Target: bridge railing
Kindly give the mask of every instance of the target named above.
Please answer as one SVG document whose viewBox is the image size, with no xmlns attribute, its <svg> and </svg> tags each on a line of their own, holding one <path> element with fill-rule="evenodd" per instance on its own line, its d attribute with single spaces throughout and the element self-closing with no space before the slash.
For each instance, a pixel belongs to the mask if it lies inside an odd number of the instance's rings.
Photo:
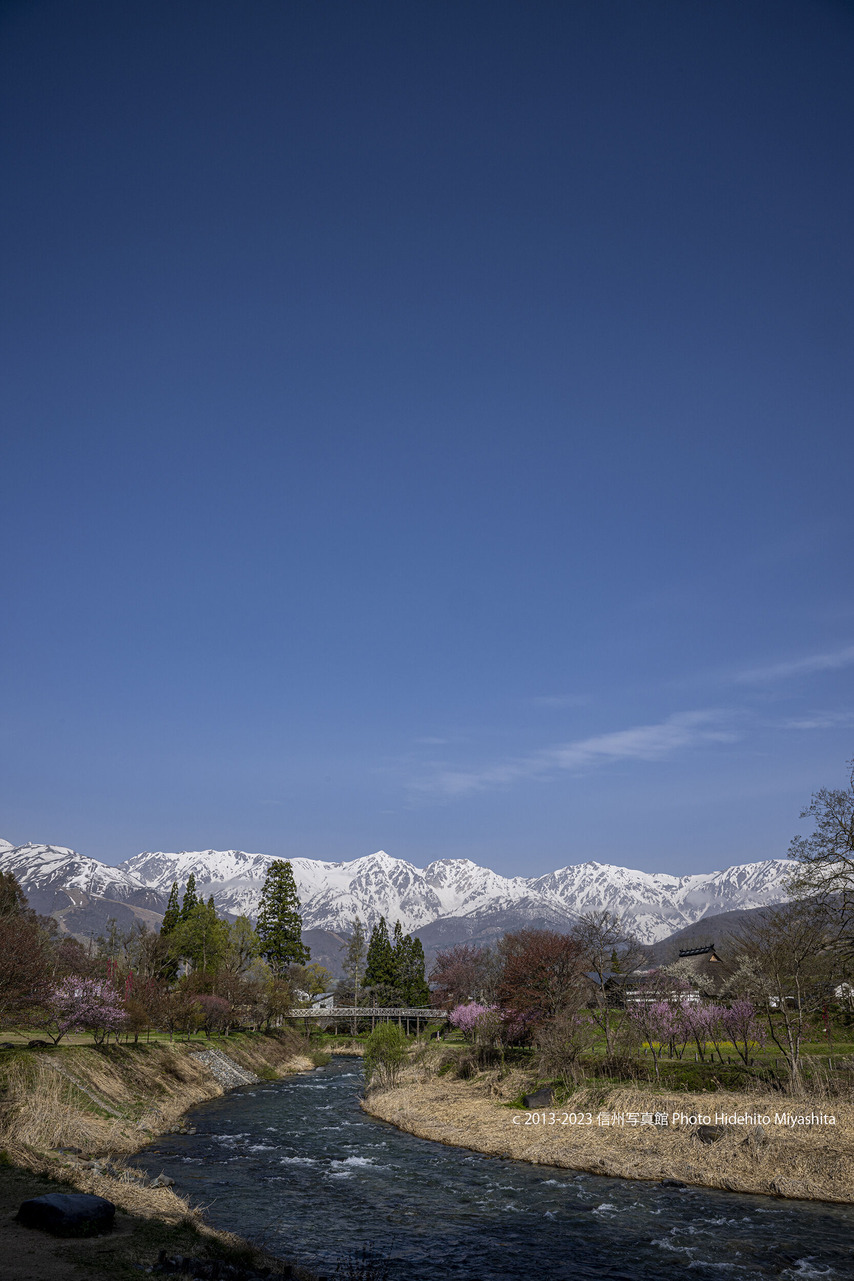
<svg viewBox="0 0 854 1281">
<path fill-rule="evenodd" d="M 425 1020 L 429 1019 L 446 1018 L 445 1011 L 427 1007 L 386 1007 L 364 1006 L 339 1006 L 320 1008 L 308 1007 L 294 1007 L 289 1012 L 288 1017 L 311 1018 L 384 1018 L 404 1018 Z"/>
</svg>

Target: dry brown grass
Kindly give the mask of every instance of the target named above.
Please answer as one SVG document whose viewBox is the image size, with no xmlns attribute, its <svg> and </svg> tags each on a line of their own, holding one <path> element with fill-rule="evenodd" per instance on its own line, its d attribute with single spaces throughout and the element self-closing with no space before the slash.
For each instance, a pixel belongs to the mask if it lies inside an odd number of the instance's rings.
<svg viewBox="0 0 854 1281">
<path fill-rule="evenodd" d="M 170 1190 L 147 1188 L 129 1175 L 100 1173 L 75 1166 L 59 1149 L 79 1149 L 83 1157 L 109 1157 L 113 1165 L 143 1147 L 154 1135 L 171 1129 L 190 1106 L 221 1095 L 224 1089 L 196 1055 L 204 1046 L 160 1043 L 148 1046 L 97 1048 L 77 1045 L 50 1052 L 18 1054 L 4 1066 L 0 1080 L 0 1145 L 14 1165 L 69 1182 L 78 1189 L 105 1196 L 130 1214 L 178 1223 L 187 1217 L 198 1226 L 202 1223 L 196 1211 Z M 235 1041 L 217 1046 L 242 1066 L 269 1078 L 312 1067 L 299 1038 L 285 1035 Z"/>
<path fill-rule="evenodd" d="M 846 1202 L 854 1201 L 854 1105 L 836 1100 L 814 1107 L 803 1100 L 719 1092 L 712 1094 L 656 1093 L 650 1088 L 587 1088 L 576 1091 L 555 1113 L 591 1113 L 591 1125 L 525 1124 L 526 1112 L 505 1105 L 529 1085 L 521 1073 L 484 1073 L 468 1082 L 434 1076 L 426 1059 L 409 1067 L 399 1089 L 372 1093 L 363 1105 L 369 1112 L 415 1135 L 495 1155 L 615 1176 L 654 1180 L 677 1179 L 689 1184 L 799 1198 Z M 761 1132 L 750 1126 L 730 1126 L 718 1142 L 706 1145 L 698 1141 L 694 1125 L 597 1125 L 598 1113 L 619 1114 L 659 1112 L 703 1115 L 756 1113 L 769 1115 L 772 1123 Z M 795 1130 L 772 1124 L 776 1113 L 807 1113 L 811 1110 L 835 1114 L 837 1125 Z"/>
</svg>

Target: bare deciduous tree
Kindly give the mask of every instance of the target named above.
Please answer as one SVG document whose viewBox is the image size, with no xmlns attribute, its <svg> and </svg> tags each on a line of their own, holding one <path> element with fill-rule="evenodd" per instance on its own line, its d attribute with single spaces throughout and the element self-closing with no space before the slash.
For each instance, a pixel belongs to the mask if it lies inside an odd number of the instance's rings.
<svg viewBox="0 0 854 1281">
<path fill-rule="evenodd" d="M 502 966 L 501 959 L 493 949 L 466 943 L 461 943 L 437 954 L 430 976 L 435 985 L 434 1001 L 446 1008 L 473 1000 L 489 1004 L 496 998 Z"/>
<path fill-rule="evenodd" d="M 790 890 L 797 896 L 819 896 L 839 913 L 841 908 L 842 932 L 849 933 L 854 913 L 854 759 L 848 762 L 849 780 L 847 789 L 823 788 L 813 794 L 809 805 L 801 813 L 801 818 L 813 818 L 815 828 L 809 835 L 794 837 L 789 848 L 789 856 L 797 861 L 799 866 L 790 882 Z"/>
<path fill-rule="evenodd" d="M 525 929 L 504 936 L 499 945 L 504 962 L 498 997 L 504 1006 L 528 1016 L 536 1022 L 551 1021 L 560 1013 L 577 1010 L 585 998 L 584 965 L 580 946 L 573 937 L 550 930 Z"/>
<path fill-rule="evenodd" d="M 802 1081 L 802 1044 L 809 1029 L 810 1015 L 822 1006 L 832 985 L 834 952 L 826 913 L 820 903 L 806 899 L 764 913 L 747 927 L 737 944 L 735 973 L 726 988 L 731 995 L 748 999 L 763 1012 L 770 1039 L 779 1050 L 788 1067 L 792 1091 L 799 1093 Z"/>
<path fill-rule="evenodd" d="M 638 942 L 624 926 L 618 916 L 606 910 L 588 912 L 581 916 L 572 932 L 572 937 L 579 946 L 583 967 L 590 978 L 593 995 L 592 1016 L 604 1033 L 608 1058 L 614 1055 L 614 1000 L 609 988 L 615 981 L 622 984 L 639 968 L 644 956 L 644 951 Z"/>
</svg>

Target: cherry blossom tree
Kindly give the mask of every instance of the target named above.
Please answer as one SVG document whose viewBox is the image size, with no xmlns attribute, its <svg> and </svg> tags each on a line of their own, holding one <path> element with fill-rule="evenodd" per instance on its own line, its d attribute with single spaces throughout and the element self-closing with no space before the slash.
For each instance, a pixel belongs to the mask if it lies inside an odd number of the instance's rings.
<svg viewBox="0 0 854 1281">
<path fill-rule="evenodd" d="M 79 1030 L 93 1031 L 96 1041 L 102 1041 L 110 1032 L 119 1030 L 124 1024 L 126 1015 L 119 994 L 113 985 L 107 981 L 69 976 L 55 986 L 44 1002 L 44 1016 L 39 1025 L 56 1044 L 69 1032 Z"/>
<path fill-rule="evenodd" d="M 448 1020 L 452 1026 L 457 1027 L 467 1039 L 476 1040 L 479 1022 L 496 1011 L 497 1007 L 493 1005 L 484 1005 L 476 1002 L 456 1006 L 448 1015 Z"/>
<path fill-rule="evenodd" d="M 439 952 L 429 975 L 434 984 L 432 999 L 434 1004 L 446 1008 L 452 1004 L 488 1000 L 494 995 L 500 964 L 494 951 L 488 947 L 478 948 L 471 944 L 461 943 L 449 949 Z"/>
<path fill-rule="evenodd" d="M 659 1080 L 659 1060 L 665 1048 L 678 1036 L 684 1014 L 682 1003 L 666 1000 L 646 1000 L 642 998 L 633 1002 L 627 1007 L 626 1014 L 629 1024 L 633 1026 L 640 1037 L 645 1040 L 653 1057 L 656 1079 Z"/>
<path fill-rule="evenodd" d="M 745 1064 L 749 1066 L 751 1047 L 764 1045 L 766 1040 L 765 1031 L 758 1011 L 749 999 L 738 999 L 722 1011 L 722 1022 L 726 1035 Z"/>
<path fill-rule="evenodd" d="M 202 1027 L 208 1037 L 214 1032 L 220 1032 L 227 1031 L 232 1017 L 232 1007 L 228 1001 L 217 995 L 203 994 L 196 997 L 196 1003 L 201 1009 L 203 1017 Z"/>
</svg>

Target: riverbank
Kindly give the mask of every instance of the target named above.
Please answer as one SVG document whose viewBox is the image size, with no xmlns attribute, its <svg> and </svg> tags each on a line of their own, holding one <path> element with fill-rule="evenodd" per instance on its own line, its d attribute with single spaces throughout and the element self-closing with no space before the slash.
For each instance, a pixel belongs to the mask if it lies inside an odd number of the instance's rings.
<svg viewBox="0 0 854 1281">
<path fill-rule="evenodd" d="M 283 1273 L 283 1264 L 237 1238 L 207 1226 L 202 1212 L 165 1186 L 153 1186 L 130 1159 L 157 1135 L 184 1128 L 183 1114 L 196 1104 L 221 1096 L 230 1088 L 310 1070 L 316 1065 L 301 1038 L 290 1032 L 243 1034 L 201 1043 L 159 1042 L 148 1045 L 73 1046 L 0 1053 L 0 1201 L 5 1205 L 41 1192 L 21 1190 L 30 1186 L 55 1191 L 81 1191 L 105 1197 L 120 1209 L 118 1232 L 91 1242 L 61 1241 L 13 1224 L 5 1212 L 0 1242 L 7 1276 L 24 1281 L 45 1281 L 107 1270 L 113 1277 L 138 1275 L 139 1268 L 154 1265 L 161 1249 L 171 1254 L 237 1261 L 245 1269 L 274 1268 L 278 1275 L 309 1276 L 296 1271 Z"/>
<path fill-rule="evenodd" d="M 739 1192 L 849 1204 L 854 1202 L 854 1106 L 829 1101 L 818 1106 L 776 1094 L 770 1098 L 729 1093 L 668 1094 L 647 1089 L 596 1088 L 579 1090 L 559 1107 L 539 1107 L 534 1114 L 508 1104 L 531 1086 L 519 1073 L 488 1072 L 467 1081 L 437 1076 L 429 1057 L 406 1069 L 397 1088 L 369 1092 L 362 1105 L 366 1112 L 418 1137 L 495 1156 L 620 1178 L 656 1181 L 675 1180 L 687 1185 Z M 716 1130 L 713 1142 L 703 1143 L 697 1129 L 707 1120 Z M 820 1116 L 826 1120 L 806 1124 L 792 1118 Z"/>
</svg>

